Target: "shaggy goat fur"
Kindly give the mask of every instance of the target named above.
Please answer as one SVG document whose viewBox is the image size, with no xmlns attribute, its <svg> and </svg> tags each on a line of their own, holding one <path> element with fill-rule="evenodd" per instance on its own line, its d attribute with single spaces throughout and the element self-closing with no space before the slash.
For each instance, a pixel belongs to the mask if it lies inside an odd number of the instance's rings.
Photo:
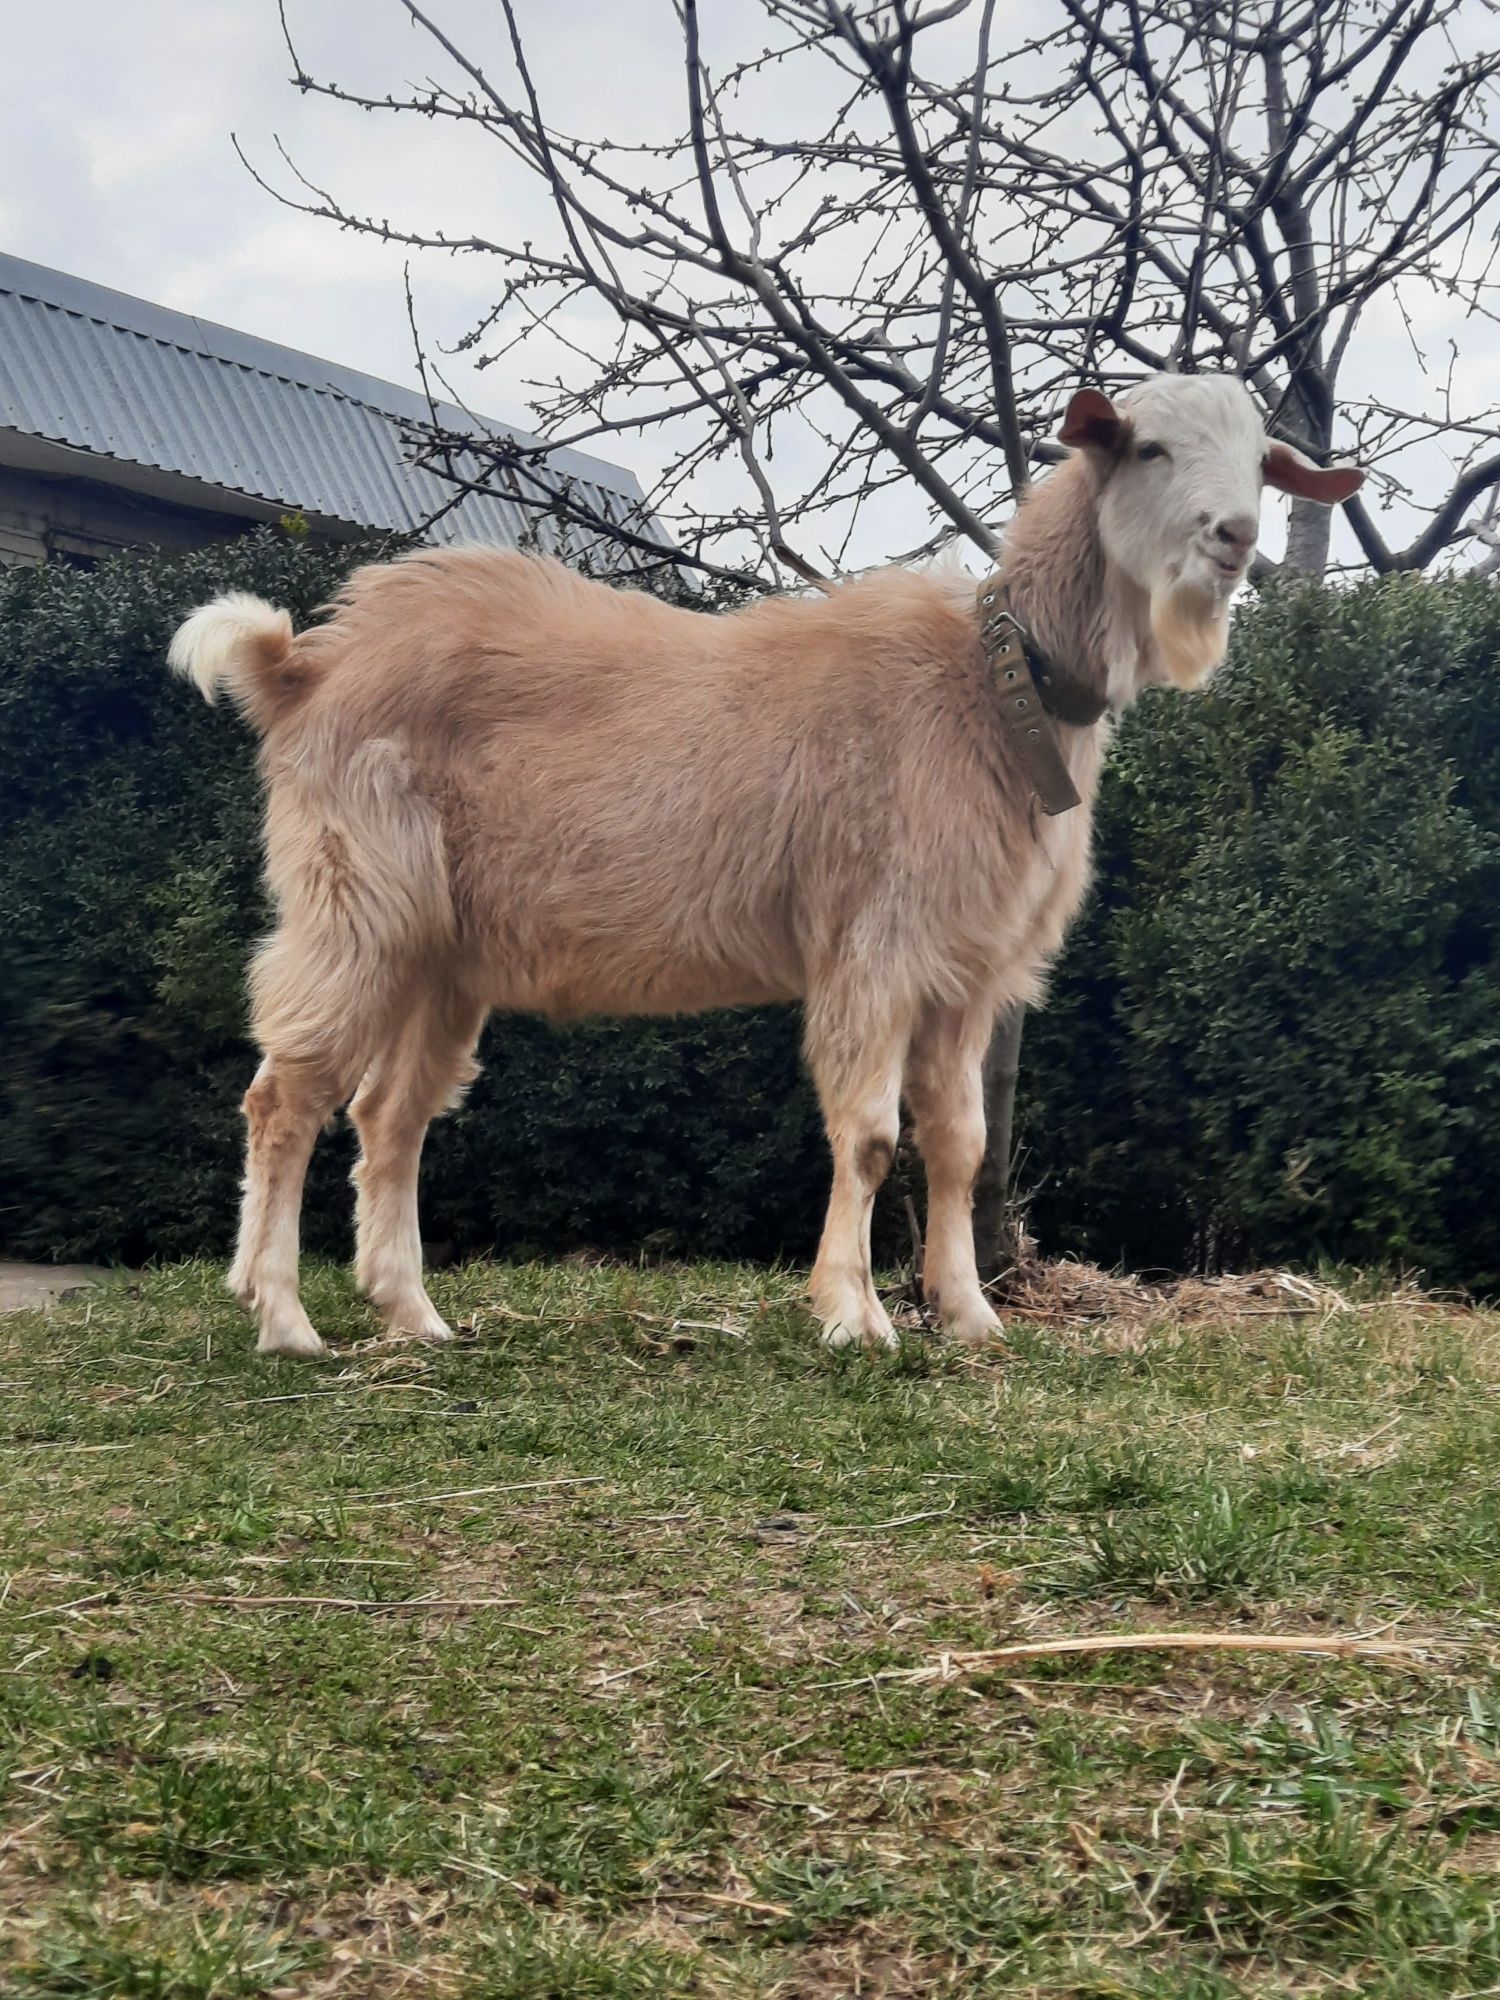
<svg viewBox="0 0 1500 2000">
<path fill-rule="evenodd" d="M 175 638 L 171 660 L 210 697 L 225 687 L 261 731 L 269 880 L 279 919 L 253 968 L 254 1029 L 266 1059 L 245 1100 L 250 1145 L 240 1243 L 230 1283 L 258 1316 L 264 1350 L 314 1353 L 320 1344 L 297 1299 L 297 1231 L 303 1174 L 318 1129 L 349 1096 L 359 1136 L 357 1278 L 395 1326 L 436 1337 L 446 1331 L 422 1288 L 416 1173 L 427 1122 L 467 1084 L 481 1023 L 495 1006 L 551 1015 L 672 1013 L 799 998 L 834 1160 L 834 1187 L 811 1294 L 830 1339 L 892 1339 L 870 1272 L 870 1206 L 893 1153 L 904 1094 L 928 1168 L 928 1293 L 950 1331 L 980 1341 L 998 1327 L 975 1273 L 969 1199 L 984 1145 L 980 1061 L 1001 1004 L 1032 999 L 1087 881 L 1090 808 L 1109 725 L 1058 731 L 1083 807 L 1051 821 L 1039 814 L 994 708 L 968 579 L 887 569 L 814 600 L 772 600 L 717 618 L 586 580 L 550 560 L 490 550 L 423 551 L 354 573 L 326 622 L 294 638 L 286 614 L 239 595 L 196 611 Z M 1119 704 L 1145 679 L 1193 681 L 1223 652 L 1225 592 L 1121 574 L 1100 538 L 1100 503 L 1133 433 L 1119 423 L 1047 480 L 1017 516 L 1006 550 L 1012 597 L 1046 648 Z"/>
</svg>

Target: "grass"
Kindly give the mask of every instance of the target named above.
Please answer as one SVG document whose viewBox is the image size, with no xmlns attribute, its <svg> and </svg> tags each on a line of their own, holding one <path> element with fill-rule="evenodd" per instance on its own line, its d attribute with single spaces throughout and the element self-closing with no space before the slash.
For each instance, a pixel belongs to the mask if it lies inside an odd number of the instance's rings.
<svg viewBox="0 0 1500 2000">
<path fill-rule="evenodd" d="M 824 1354 L 786 1276 L 755 1271 L 479 1266 L 437 1277 L 436 1295 L 472 1332 L 450 1351 L 383 1345 L 339 1272 L 309 1271 L 311 1309 L 341 1350 L 324 1365 L 259 1362 L 212 1269 L 188 1265 L 0 1326 L 0 1787 L 0 1990 L 21 2000 L 50 1996 L 459 1995 L 494 2000 L 1011 1994 L 1121 2000 L 1353 1994 L 1399 2000 L 1500 1992 L 1500 1318 L 1393 1306 L 1152 1330 L 1146 1339 L 1016 1328 L 1006 1366 L 916 1342 L 890 1361 Z M 1166 1627 L 1283 1632 L 1379 1631 L 1421 1644 L 1414 1663 L 1225 1653 L 1062 1656 L 965 1681 L 908 1683 L 899 1671 L 1008 1641 Z"/>
</svg>

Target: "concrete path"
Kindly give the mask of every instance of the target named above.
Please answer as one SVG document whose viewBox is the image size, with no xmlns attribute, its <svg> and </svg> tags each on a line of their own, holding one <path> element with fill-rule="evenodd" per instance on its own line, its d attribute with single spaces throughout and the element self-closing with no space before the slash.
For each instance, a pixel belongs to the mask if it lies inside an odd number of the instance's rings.
<svg viewBox="0 0 1500 2000">
<path fill-rule="evenodd" d="M 107 1269 L 78 1265 L 42 1265 L 0 1260 L 0 1314 L 41 1308 L 47 1310 L 59 1301 L 87 1287 L 107 1282 L 117 1275 Z"/>
</svg>

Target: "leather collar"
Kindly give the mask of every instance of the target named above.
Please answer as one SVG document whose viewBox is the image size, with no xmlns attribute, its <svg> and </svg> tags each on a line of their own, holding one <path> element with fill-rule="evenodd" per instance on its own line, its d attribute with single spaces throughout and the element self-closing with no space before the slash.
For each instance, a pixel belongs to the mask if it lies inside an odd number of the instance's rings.
<svg viewBox="0 0 1500 2000">
<path fill-rule="evenodd" d="M 1008 589 L 1001 571 L 982 582 L 977 595 L 981 646 L 999 697 L 999 713 L 1042 810 L 1053 817 L 1082 803 L 1058 744 L 1055 721 L 1082 728 L 1097 723 L 1107 708 L 1107 698 L 1045 656 L 1010 607 Z"/>
</svg>

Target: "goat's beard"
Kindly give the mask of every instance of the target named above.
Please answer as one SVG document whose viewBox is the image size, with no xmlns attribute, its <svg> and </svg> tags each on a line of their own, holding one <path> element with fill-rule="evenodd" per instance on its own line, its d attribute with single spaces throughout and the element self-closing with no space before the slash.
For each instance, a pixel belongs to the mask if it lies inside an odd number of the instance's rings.
<svg viewBox="0 0 1500 2000">
<path fill-rule="evenodd" d="M 1173 685 L 1186 691 L 1199 687 L 1223 660 L 1228 644 L 1228 593 L 1216 583 L 1197 583 L 1178 576 L 1162 580 L 1151 590 L 1150 623 L 1165 678 Z"/>
</svg>

